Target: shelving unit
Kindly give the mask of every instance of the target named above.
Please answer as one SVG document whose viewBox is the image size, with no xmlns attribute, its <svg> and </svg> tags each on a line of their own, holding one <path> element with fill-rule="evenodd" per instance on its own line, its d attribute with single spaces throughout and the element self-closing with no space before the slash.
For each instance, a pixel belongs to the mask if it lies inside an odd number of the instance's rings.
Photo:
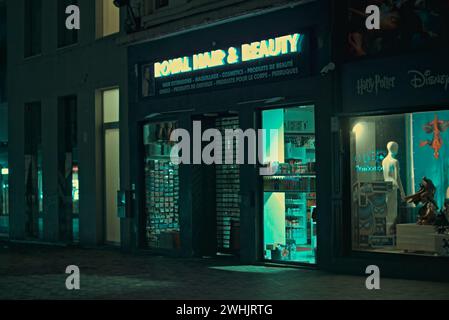
<svg viewBox="0 0 449 320">
<path fill-rule="evenodd" d="M 238 250 L 238 240 L 232 238 L 239 238 L 238 232 L 240 225 L 240 204 L 239 200 L 240 184 L 240 170 L 239 165 L 233 164 L 223 164 L 216 167 L 216 202 L 217 236 L 217 251 L 223 253 L 234 252 Z M 236 130 L 239 126 L 239 121 L 238 117 L 225 117 L 223 118 L 217 118 L 215 122 L 216 127 L 224 134 L 226 129 L 231 129 Z M 236 151 L 236 143 L 233 144 L 233 154 L 234 156 L 233 163 L 235 163 Z M 225 154 L 225 145 L 223 145 L 223 154 Z"/>
<path fill-rule="evenodd" d="M 160 128 L 167 127 L 173 128 L 176 124 L 172 122 L 168 123 L 146 124 L 144 132 L 144 139 L 146 152 L 145 161 L 146 221 L 146 233 L 148 246 L 152 248 L 175 249 L 179 248 L 179 232 L 180 228 L 179 223 L 179 166 L 171 162 L 170 151 L 172 145 L 169 141 L 167 136 L 163 139 L 158 138 L 158 132 L 164 131 Z"/>
<path fill-rule="evenodd" d="M 284 113 L 278 112 L 267 113 L 267 129 L 280 129 L 283 133 L 278 142 L 281 146 L 282 153 L 278 158 L 278 170 L 274 175 L 263 177 L 264 203 L 264 225 L 267 231 L 265 235 L 265 255 L 267 259 L 272 260 L 313 263 L 315 262 L 315 226 L 311 216 L 316 204 L 315 140 L 313 108 L 307 107 L 281 109 Z"/>
</svg>

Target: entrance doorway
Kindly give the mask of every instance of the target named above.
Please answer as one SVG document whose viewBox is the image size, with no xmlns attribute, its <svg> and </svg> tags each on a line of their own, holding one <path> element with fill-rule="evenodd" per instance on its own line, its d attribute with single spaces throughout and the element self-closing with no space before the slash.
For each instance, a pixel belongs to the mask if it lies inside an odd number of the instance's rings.
<svg viewBox="0 0 449 320">
<path fill-rule="evenodd" d="M 308 105 L 296 107 L 273 109 L 262 111 L 262 128 L 266 129 L 268 133 L 263 142 L 263 163 L 278 166 L 274 175 L 263 177 L 263 252 L 265 260 L 275 262 L 315 264 L 317 244 L 316 237 L 316 207 L 315 132 L 314 106 Z M 273 129 L 277 130 L 277 136 L 270 136 L 269 131 Z"/>
<path fill-rule="evenodd" d="M 236 163 L 238 141 L 227 141 L 222 138 L 221 164 L 198 164 L 192 166 L 193 181 L 192 188 L 193 209 L 195 213 L 194 224 L 196 228 L 193 237 L 197 255 L 202 256 L 217 256 L 238 255 L 240 250 L 240 165 Z M 209 129 L 216 129 L 220 131 L 222 137 L 225 137 L 225 131 L 239 129 L 239 116 L 231 113 L 211 113 L 194 117 L 193 121 L 201 121 L 201 131 L 204 132 Z M 202 150 L 212 142 L 210 141 L 202 141 Z"/>
<path fill-rule="evenodd" d="M 119 88 L 102 91 L 103 119 L 104 157 L 104 172 L 105 176 L 104 183 L 105 221 L 105 242 L 111 244 L 119 244 L 121 240 L 120 231 L 120 219 L 117 213 L 117 193 L 120 188 L 120 142 L 119 119 Z"/>
</svg>

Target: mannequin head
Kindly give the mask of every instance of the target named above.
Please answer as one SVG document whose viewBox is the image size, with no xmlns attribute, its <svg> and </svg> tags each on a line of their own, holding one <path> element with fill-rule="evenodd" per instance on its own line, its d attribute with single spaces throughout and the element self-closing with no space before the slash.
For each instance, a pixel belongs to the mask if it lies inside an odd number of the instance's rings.
<svg viewBox="0 0 449 320">
<path fill-rule="evenodd" d="M 397 143 L 393 141 L 392 141 L 388 143 L 387 146 L 388 153 L 394 157 L 397 155 L 399 147 Z"/>
</svg>

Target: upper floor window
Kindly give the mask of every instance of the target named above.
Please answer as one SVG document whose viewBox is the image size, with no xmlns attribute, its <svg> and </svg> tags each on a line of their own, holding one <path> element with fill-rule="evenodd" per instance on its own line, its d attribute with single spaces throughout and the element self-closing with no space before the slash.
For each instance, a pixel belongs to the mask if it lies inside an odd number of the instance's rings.
<svg viewBox="0 0 449 320">
<path fill-rule="evenodd" d="M 25 0 L 24 25 L 24 56 L 27 57 L 33 56 L 41 53 L 41 47 L 42 25 L 42 0 Z"/>
<path fill-rule="evenodd" d="M 58 43 L 58 47 L 63 47 L 67 46 L 72 45 L 78 42 L 78 30 L 74 29 L 70 30 L 66 28 L 66 20 L 68 16 L 66 13 L 66 8 L 71 5 L 78 5 L 78 0 L 57 0 L 57 21 Z"/>
<path fill-rule="evenodd" d="M 120 10 L 114 4 L 112 0 L 96 0 L 96 37 L 99 38 L 107 36 L 116 33 L 120 32 Z"/>
<path fill-rule="evenodd" d="M 169 4 L 169 0 L 155 0 L 155 8 L 156 10 L 162 8 L 167 7 Z"/>
<path fill-rule="evenodd" d="M 168 6 L 173 4 L 174 3 L 169 3 L 169 0 L 145 0 L 144 3 L 144 15 L 149 15 L 160 9 L 170 7 Z"/>
<path fill-rule="evenodd" d="M 0 2 L 0 103 L 6 100 L 6 66 L 7 62 L 6 57 L 7 53 L 6 46 L 6 6 Z"/>
</svg>

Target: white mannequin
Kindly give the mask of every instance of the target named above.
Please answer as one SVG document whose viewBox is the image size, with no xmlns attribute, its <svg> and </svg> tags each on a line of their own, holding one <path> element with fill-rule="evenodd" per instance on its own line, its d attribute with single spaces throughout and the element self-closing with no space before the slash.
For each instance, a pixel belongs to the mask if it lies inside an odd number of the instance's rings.
<svg viewBox="0 0 449 320">
<path fill-rule="evenodd" d="M 396 142 L 392 141 L 387 144 L 388 155 L 385 158 L 382 163 L 384 178 L 385 181 L 392 182 L 393 186 L 392 190 L 387 194 L 387 206 L 386 227 L 386 231 L 387 235 L 391 235 L 393 233 L 392 228 L 395 222 L 398 212 L 398 205 L 397 192 L 399 188 L 401 199 L 405 199 L 405 194 L 400 177 L 399 162 L 396 158 L 398 151 L 399 146 Z"/>
</svg>

